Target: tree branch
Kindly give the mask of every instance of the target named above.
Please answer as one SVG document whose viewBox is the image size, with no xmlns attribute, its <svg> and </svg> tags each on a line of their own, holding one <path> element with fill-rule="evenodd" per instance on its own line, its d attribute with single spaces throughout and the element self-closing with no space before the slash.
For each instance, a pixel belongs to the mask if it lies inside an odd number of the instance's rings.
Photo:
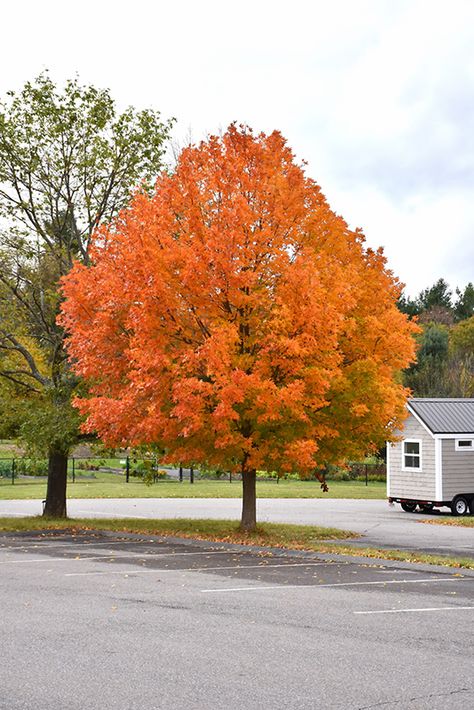
<svg viewBox="0 0 474 710">
<path fill-rule="evenodd" d="M 13 346 L 0 345 L 0 348 L 19 352 L 27 362 L 32 375 L 38 382 L 44 386 L 49 385 L 49 379 L 40 374 L 38 367 L 37 367 L 33 357 L 25 347 L 10 333 L 0 331 L 3 335 Z"/>
</svg>

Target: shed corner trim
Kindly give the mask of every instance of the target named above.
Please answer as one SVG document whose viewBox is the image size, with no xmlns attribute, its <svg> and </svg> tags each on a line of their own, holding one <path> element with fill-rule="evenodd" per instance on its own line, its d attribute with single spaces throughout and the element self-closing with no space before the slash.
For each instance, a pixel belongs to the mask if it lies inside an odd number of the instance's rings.
<svg viewBox="0 0 474 710">
<path fill-rule="evenodd" d="M 442 439 L 438 437 L 435 437 L 435 497 L 437 501 L 443 501 L 443 487 L 442 464 Z"/>
</svg>

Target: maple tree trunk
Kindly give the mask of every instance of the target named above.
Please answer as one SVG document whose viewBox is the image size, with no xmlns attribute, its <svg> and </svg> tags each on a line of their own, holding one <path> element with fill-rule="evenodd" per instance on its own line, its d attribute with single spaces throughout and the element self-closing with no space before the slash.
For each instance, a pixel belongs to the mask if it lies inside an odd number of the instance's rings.
<svg viewBox="0 0 474 710">
<path fill-rule="evenodd" d="M 242 514 L 240 527 L 241 531 L 252 532 L 256 529 L 256 469 L 247 469 L 242 466 L 242 483 L 243 487 L 242 508 Z"/>
<path fill-rule="evenodd" d="M 63 518 L 67 517 L 66 508 L 67 461 L 69 457 L 61 451 L 50 450 L 48 460 L 48 476 L 46 500 L 43 515 L 47 517 Z"/>
</svg>

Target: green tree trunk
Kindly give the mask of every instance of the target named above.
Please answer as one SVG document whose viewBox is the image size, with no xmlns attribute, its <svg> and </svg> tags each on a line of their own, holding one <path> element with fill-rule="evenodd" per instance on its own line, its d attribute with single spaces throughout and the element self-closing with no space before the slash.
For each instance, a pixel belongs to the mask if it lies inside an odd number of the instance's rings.
<svg viewBox="0 0 474 710">
<path fill-rule="evenodd" d="M 63 518 L 67 517 L 66 504 L 67 466 L 68 455 L 60 451 L 49 450 L 48 473 L 48 478 L 46 500 L 43 516 L 48 517 Z"/>
<path fill-rule="evenodd" d="M 242 471 L 243 499 L 242 497 L 242 513 L 240 527 L 241 530 L 247 532 L 253 532 L 256 528 L 256 469 L 248 469 L 243 466 Z"/>
</svg>

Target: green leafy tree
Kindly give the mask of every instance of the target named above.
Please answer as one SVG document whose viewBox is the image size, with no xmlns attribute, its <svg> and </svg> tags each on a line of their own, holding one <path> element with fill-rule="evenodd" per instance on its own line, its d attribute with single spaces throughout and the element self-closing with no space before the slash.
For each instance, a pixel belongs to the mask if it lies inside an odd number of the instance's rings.
<svg viewBox="0 0 474 710">
<path fill-rule="evenodd" d="M 405 383 L 412 391 L 415 396 L 429 397 L 440 396 L 447 396 L 444 386 L 445 375 L 448 359 L 448 349 L 449 345 L 448 332 L 446 327 L 430 323 L 424 330 L 419 338 L 419 347 L 417 355 L 417 362 L 405 372 Z"/>
<path fill-rule="evenodd" d="M 443 307 L 448 309 L 452 309 L 452 293 L 446 281 L 441 277 L 434 285 L 421 291 L 417 300 L 420 311 L 423 310 L 428 310 L 434 307 Z"/>
<path fill-rule="evenodd" d="M 469 318 L 461 321 L 454 326 L 450 332 L 450 351 L 449 378 L 456 383 L 456 396 L 470 397 L 474 396 L 474 315 Z"/>
<path fill-rule="evenodd" d="M 420 307 L 418 301 L 412 299 L 404 294 L 402 294 L 398 300 L 397 305 L 400 311 L 405 314 L 412 318 L 420 313 Z"/>
<path fill-rule="evenodd" d="M 450 334 L 450 348 L 453 354 L 462 356 L 467 355 L 474 355 L 474 316 L 460 322 L 453 327 Z"/>
<path fill-rule="evenodd" d="M 474 286 L 470 281 L 462 292 L 458 287 L 456 290 L 457 300 L 454 307 L 455 320 L 460 321 L 471 318 L 474 314 Z"/>
<path fill-rule="evenodd" d="M 61 91 L 47 74 L 43 73 L 16 93 L 10 91 L 0 110 L 0 376 L 8 385 L 11 398 L 17 403 L 17 429 L 30 445 L 40 449 L 50 458 L 45 515 L 66 516 L 67 454 L 78 437 L 78 417 L 70 405 L 71 397 L 78 387 L 78 379 L 70 371 L 63 345 L 63 332 L 56 322 L 60 302 L 58 282 L 70 269 L 75 259 L 88 264 L 90 238 L 98 224 L 112 220 L 136 189 L 151 190 L 163 164 L 165 145 L 173 121 L 163 121 L 158 111 L 127 109 L 119 114 L 109 91 L 81 85 L 77 79 L 69 80 Z"/>
<path fill-rule="evenodd" d="M 418 358 L 421 363 L 430 363 L 437 365 L 443 362 L 447 359 L 449 343 L 448 330 L 442 326 L 430 325 L 425 330 L 422 337 L 420 349 L 418 353 Z"/>
<path fill-rule="evenodd" d="M 446 281 L 441 278 L 432 286 L 421 291 L 418 296 L 414 299 L 402 294 L 397 303 L 399 310 L 407 315 L 411 318 L 417 316 L 420 322 L 426 324 L 453 325 L 455 316 L 452 300 L 452 293 Z"/>
<path fill-rule="evenodd" d="M 474 393 L 474 317 L 449 328 L 432 323 L 425 328 L 419 340 L 419 347 L 417 357 L 417 363 L 405 371 L 405 384 L 412 389 L 413 395 L 424 397 L 472 397 Z"/>
</svg>

